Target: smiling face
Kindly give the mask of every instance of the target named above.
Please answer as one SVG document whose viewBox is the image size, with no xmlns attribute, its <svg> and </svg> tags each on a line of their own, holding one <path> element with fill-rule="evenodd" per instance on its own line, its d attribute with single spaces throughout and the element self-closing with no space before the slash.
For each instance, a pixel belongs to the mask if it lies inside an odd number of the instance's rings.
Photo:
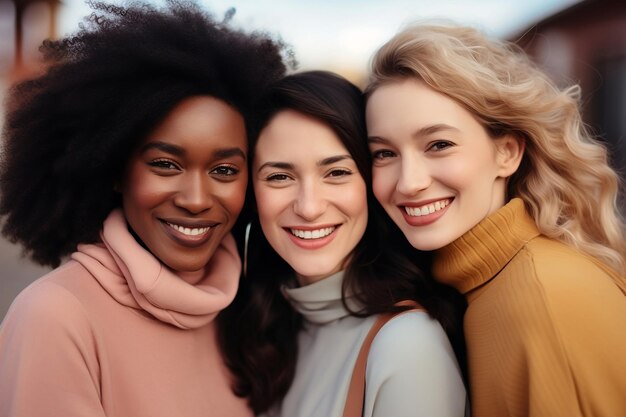
<svg viewBox="0 0 626 417">
<path fill-rule="evenodd" d="M 130 226 L 154 256 L 175 271 L 196 271 L 202 269 L 210 260 L 219 244 L 234 224 L 243 206 L 247 181 L 247 166 L 246 161 L 247 145 L 245 125 L 242 116 L 234 109 L 222 101 L 208 96 L 198 96 L 185 99 L 174 108 L 158 126 L 151 132 L 131 158 L 121 185 L 124 213 Z"/>
<path fill-rule="evenodd" d="M 262 131 L 256 145 L 253 166 L 253 183 L 261 226 L 268 241 L 274 249 L 294 270 L 301 284 L 305 285 L 317 281 L 343 269 L 352 252 L 364 233 L 368 219 L 366 187 L 354 161 L 335 133 L 327 125 L 289 109 L 278 113 Z"/>
<path fill-rule="evenodd" d="M 413 246 L 421 250 L 435 250 L 453 242 L 489 215 L 505 204 L 506 180 L 519 166 L 523 144 L 509 136 L 492 139 L 469 111 L 450 98 L 437 92 L 416 78 L 379 86 L 368 100 L 366 115 L 370 149 L 373 156 L 373 189 L 376 197 Z"/>
</svg>

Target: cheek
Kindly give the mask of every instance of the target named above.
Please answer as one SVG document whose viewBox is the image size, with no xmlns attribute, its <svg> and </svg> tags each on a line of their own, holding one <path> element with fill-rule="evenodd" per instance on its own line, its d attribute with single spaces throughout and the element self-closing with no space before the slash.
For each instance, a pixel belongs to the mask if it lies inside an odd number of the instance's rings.
<svg viewBox="0 0 626 417">
<path fill-rule="evenodd" d="M 368 216 L 367 195 L 367 189 L 364 181 L 362 180 L 347 187 L 338 187 L 335 193 L 329 198 L 345 215 L 349 216 L 353 224 L 355 234 L 352 238 L 359 242 L 367 225 Z"/>
<path fill-rule="evenodd" d="M 261 224 L 264 229 L 270 226 L 271 223 L 276 221 L 278 217 L 285 205 L 283 201 L 284 197 L 280 191 L 282 190 L 275 190 L 269 189 L 260 185 L 255 185 L 254 190 L 257 208 L 257 211 Z"/>
<path fill-rule="evenodd" d="M 488 160 L 477 158 L 457 158 L 459 159 L 447 161 L 445 164 L 441 164 L 438 170 L 437 179 L 445 185 L 455 189 L 465 189 L 484 186 L 484 179 L 490 180 L 495 179 L 495 175 L 491 173 L 489 167 L 491 166 Z"/>
<path fill-rule="evenodd" d="M 158 203 L 168 191 L 168 181 L 156 180 L 154 176 L 147 173 L 140 167 L 132 167 L 123 183 L 122 192 L 123 202 L 125 210 L 129 210 L 134 211 L 141 208 L 148 208 Z"/>
<path fill-rule="evenodd" d="M 374 194 L 378 201 L 383 205 L 389 202 L 397 181 L 397 178 L 393 170 L 389 166 L 384 168 L 373 168 L 373 179 L 372 186 Z"/>
<path fill-rule="evenodd" d="M 338 197 L 342 199 L 345 206 L 350 208 L 350 211 L 358 214 L 363 213 L 367 213 L 367 200 L 366 187 L 364 181 L 361 181 L 345 190 L 342 190 Z"/>
<path fill-rule="evenodd" d="M 231 183 L 221 184 L 217 184 L 214 193 L 215 197 L 219 199 L 225 208 L 233 218 L 233 222 L 244 206 L 247 183 L 247 176 L 245 176 Z"/>
<path fill-rule="evenodd" d="M 267 188 L 260 185 L 254 189 L 258 215 L 262 232 L 270 245 L 276 250 L 279 250 L 281 246 L 281 237 L 284 237 L 281 232 L 280 223 L 281 215 L 286 212 L 289 206 L 289 201 L 286 190 L 274 189 Z"/>
<path fill-rule="evenodd" d="M 358 196 L 354 196 L 353 203 L 353 211 L 358 234 L 354 236 L 356 242 L 360 241 L 364 233 L 367 226 L 369 213 L 368 211 L 367 196 L 365 186 L 362 191 Z"/>
</svg>

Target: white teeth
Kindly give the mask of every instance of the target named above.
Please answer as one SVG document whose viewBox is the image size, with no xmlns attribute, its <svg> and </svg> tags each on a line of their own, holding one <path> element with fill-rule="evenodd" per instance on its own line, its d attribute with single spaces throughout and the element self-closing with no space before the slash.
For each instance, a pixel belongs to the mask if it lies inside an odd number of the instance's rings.
<svg viewBox="0 0 626 417">
<path fill-rule="evenodd" d="M 336 227 L 330 227 L 314 230 L 309 230 L 289 229 L 292 234 L 297 237 L 303 239 L 316 239 L 325 237 L 329 235 L 334 231 Z"/>
<path fill-rule="evenodd" d="M 167 222 L 168 226 L 169 226 L 181 233 L 190 236 L 195 236 L 203 234 L 207 232 L 210 228 L 211 227 L 194 228 L 190 228 L 181 226 Z"/>
<path fill-rule="evenodd" d="M 433 213 L 442 209 L 449 205 L 450 201 L 449 199 L 445 199 L 436 202 L 419 207 L 411 207 L 405 206 L 405 210 L 408 215 L 416 217 Z"/>
</svg>

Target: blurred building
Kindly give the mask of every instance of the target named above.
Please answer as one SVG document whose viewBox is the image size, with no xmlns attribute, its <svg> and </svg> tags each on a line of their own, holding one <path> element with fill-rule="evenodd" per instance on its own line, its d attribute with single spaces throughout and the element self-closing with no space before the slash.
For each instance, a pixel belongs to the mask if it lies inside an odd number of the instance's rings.
<svg viewBox="0 0 626 417">
<path fill-rule="evenodd" d="M 57 29 L 56 24 L 61 3 L 61 0 L 0 0 L 0 76 L 7 83 L 25 78 L 37 71 L 38 67 L 38 47 L 45 38 L 56 38 Z"/>
<path fill-rule="evenodd" d="M 60 0 L 0 0 L 0 103 L 4 104 L 5 91 L 12 84 L 21 80 L 27 79 L 41 70 L 38 52 L 38 47 L 45 38 L 56 38 L 56 24 L 59 12 Z M 47 272 L 48 268 L 38 266 L 21 256 L 21 250 L 19 246 L 15 245 L 0 237 L 0 303 L 0 320 L 3 318 L 10 304 L 16 295 L 33 280 Z M 3 112 L 0 112 L 0 130 L 3 124 Z"/>
<path fill-rule="evenodd" d="M 626 0 L 584 0 L 535 24 L 511 38 L 531 55 L 540 66 L 544 69 L 562 86 L 578 83 L 581 87 L 583 96 L 583 115 L 587 124 L 606 141 L 611 152 L 612 162 L 626 180 Z"/>
</svg>

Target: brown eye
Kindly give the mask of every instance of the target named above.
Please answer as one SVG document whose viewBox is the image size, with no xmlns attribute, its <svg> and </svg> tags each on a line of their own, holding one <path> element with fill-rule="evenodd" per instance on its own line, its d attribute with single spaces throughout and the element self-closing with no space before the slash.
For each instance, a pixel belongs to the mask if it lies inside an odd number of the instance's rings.
<svg viewBox="0 0 626 417">
<path fill-rule="evenodd" d="M 148 162 L 148 165 L 159 169 L 168 170 L 177 170 L 180 168 L 174 162 L 164 159 L 159 159 Z"/>
<path fill-rule="evenodd" d="M 333 177 L 337 178 L 338 177 L 342 177 L 350 175 L 352 175 L 352 172 L 348 170 L 344 169 L 335 169 L 331 171 L 328 174 L 329 177 Z"/>
<path fill-rule="evenodd" d="M 430 145 L 428 149 L 430 150 L 437 151 L 441 151 L 453 146 L 453 143 L 448 141 L 436 141 Z"/>
<path fill-rule="evenodd" d="M 237 168 L 232 166 L 225 165 L 223 166 L 219 166 L 215 168 L 210 172 L 221 176 L 232 176 L 236 175 L 241 171 Z"/>
<path fill-rule="evenodd" d="M 289 178 L 286 174 L 278 173 L 274 173 L 276 174 L 271 174 L 265 178 L 267 179 L 265 180 L 272 182 L 276 182 L 285 181 L 289 179 Z"/>
<path fill-rule="evenodd" d="M 389 150 L 379 150 L 374 152 L 373 151 L 372 157 L 379 160 L 391 158 L 395 156 L 396 156 L 395 153 Z"/>
</svg>

